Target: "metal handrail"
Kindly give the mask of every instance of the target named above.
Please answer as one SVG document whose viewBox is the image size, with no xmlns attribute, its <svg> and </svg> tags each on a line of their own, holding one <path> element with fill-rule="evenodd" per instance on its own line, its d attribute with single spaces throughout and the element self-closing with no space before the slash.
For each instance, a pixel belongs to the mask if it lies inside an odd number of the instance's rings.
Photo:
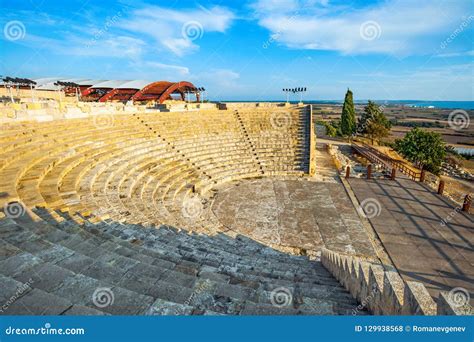
<svg viewBox="0 0 474 342">
<path fill-rule="evenodd" d="M 422 176 L 422 172 L 415 171 L 411 168 L 407 167 L 402 161 L 396 160 L 386 155 L 372 147 L 368 145 L 362 143 L 361 147 L 353 142 L 352 146 L 357 152 L 372 162 L 377 164 L 381 164 L 386 169 L 390 169 L 394 167 L 413 180 L 421 180 Z"/>
</svg>

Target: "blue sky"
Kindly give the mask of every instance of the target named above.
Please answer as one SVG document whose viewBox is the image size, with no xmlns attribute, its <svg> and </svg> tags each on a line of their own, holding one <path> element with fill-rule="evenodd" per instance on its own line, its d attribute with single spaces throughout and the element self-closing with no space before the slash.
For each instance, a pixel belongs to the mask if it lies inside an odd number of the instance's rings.
<svg viewBox="0 0 474 342">
<path fill-rule="evenodd" d="M 303 86 L 308 88 L 306 99 L 342 99 L 348 86 L 353 90 L 356 99 L 375 99 L 474 100 L 474 66 L 473 62 L 474 0 L 388 0 L 382 1 L 316 0 L 184 1 L 94 1 L 90 0 L 48 1 L 12 1 L 0 0 L 0 23 L 3 29 L 0 39 L 0 75 L 35 78 L 52 76 L 106 79 L 190 80 L 197 86 L 206 86 L 211 99 L 244 100 L 283 99 L 281 88 Z"/>
</svg>

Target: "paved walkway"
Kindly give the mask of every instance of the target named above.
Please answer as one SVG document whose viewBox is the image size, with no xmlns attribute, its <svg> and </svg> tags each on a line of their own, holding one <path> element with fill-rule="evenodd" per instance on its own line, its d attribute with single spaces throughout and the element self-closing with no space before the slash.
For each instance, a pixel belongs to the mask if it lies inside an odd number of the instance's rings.
<svg viewBox="0 0 474 342">
<path fill-rule="evenodd" d="M 314 177 L 315 180 L 322 182 L 339 183 L 339 177 L 332 158 L 327 151 L 326 143 L 324 143 L 317 141 L 315 154 L 316 164 L 317 165 L 316 170 Z"/>
<path fill-rule="evenodd" d="M 424 283 L 431 295 L 437 299 L 440 290 L 449 291 L 457 287 L 462 287 L 470 292 L 471 304 L 474 298 L 474 227 L 473 216 L 456 209 L 447 199 L 435 193 L 423 184 L 406 179 L 388 180 L 371 180 L 351 178 L 349 182 L 357 198 L 360 203 L 375 203 L 375 208 L 379 205 L 378 215 L 369 219 L 377 232 L 385 248 L 402 276 L 406 280 L 412 280 Z M 370 216 L 370 209 L 366 214 Z"/>
<path fill-rule="evenodd" d="M 363 255 L 373 257 L 375 253 L 364 227 L 342 184 L 334 181 L 326 182 L 304 179 L 280 179 L 275 177 L 240 181 L 220 189 L 212 206 L 212 210 L 223 225 L 233 231 L 264 243 L 283 247 L 304 249 L 308 251 L 318 251 L 324 246 L 332 250 L 346 253 Z"/>
</svg>

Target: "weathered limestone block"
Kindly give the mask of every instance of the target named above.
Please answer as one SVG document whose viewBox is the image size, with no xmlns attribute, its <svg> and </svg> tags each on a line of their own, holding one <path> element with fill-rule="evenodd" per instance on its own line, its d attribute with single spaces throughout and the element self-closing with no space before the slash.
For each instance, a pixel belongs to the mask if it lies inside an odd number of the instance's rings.
<svg viewBox="0 0 474 342">
<path fill-rule="evenodd" d="M 436 304 L 432 298 L 423 284 L 421 283 L 411 281 L 407 281 L 404 291 L 404 301 L 402 309 L 402 315 L 436 315 Z"/>
<path fill-rule="evenodd" d="M 342 271 L 342 260 L 340 255 L 339 254 L 335 254 L 335 267 L 334 274 L 339 281 L 341 279 Z"/>
<path fill-rule="evenodd" d="M 400 276 L 397 272 L 387 271 L 384 275 L 384 286 L 381 303 L 381 309 L 383 314 L 388 315 L 401 315 L 402 313 L 404 290 L 405 284 Z"/>
<path fill-rule="evenodd" d="M 449 297 L 449 293 L 441 290 L 437 303 L 437 315 L 474 315 L 474 311 L 472 307 L 468 302 L 462 305 L 456 305 L 452 303 Z"/>
<path fill-rule="evenodd" d="M 363 261 L 362 260 L 359 264 L 359 273 L 360 291 L 357 297 L 357 301 L 361 302 L 366 299 L 370 292 L 369 283 L 369 275 L 370 263 Z"/>
<path fill-rule="evenodd" d="M 348 291 L 350 287 L 350 284 L 354 281 L 352 276 L 351 271 L 352 258 L 350 257 L 346 257 L 343 264 L 343 271 L 342 282 L 344 286 Z"/>
<path fill-rule="evenodd" d="M 328 260 L 329 268 L 332 274 L 336 274 L 337 266 L 337 259 L 335 253 L 328 251 Z"/>
<path fill-rule="evenodd" d="M 361 280 L 359 270 L 359 261 L 357 258 L 353 258 L 351 266 L 351 270 L 352 282 L 351 282 L 349 287 L 349 291 L 354 298 L 358 298 L 356 297 L 360 294 L 361 288 Z"/>
<path fill-rule="evenodd" d="M 372 264 L 369 269 L 369 284 L 370 292 L 367 298 L 368 306 L 371 312 L 377 315 L 383 314 L 382 309 L 383 306 L 382 301 L 382 297 L 384 286 L 384 268 L 380 265 L 376 265 Z"/>
</svg>

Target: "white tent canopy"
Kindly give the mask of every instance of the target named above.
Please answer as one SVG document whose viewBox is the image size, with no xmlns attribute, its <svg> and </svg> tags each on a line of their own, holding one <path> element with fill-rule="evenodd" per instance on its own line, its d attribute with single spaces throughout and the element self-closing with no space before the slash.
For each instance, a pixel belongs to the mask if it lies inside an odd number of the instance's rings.
<svg viewBox="0 0 474 342">
<path fill-rule="evenodd" d="M 150 81 L 146 80 L 135 80 L 131 81 L 124 83 L 117 87 L 119 89 L 138 89 L 138 90 L 142 89 L 146 86 L 151 83 Z"/>
<path fill-rule="evenodd" d="M 130 80 L 110 80 L 102 82 L 95 84 L 90 88 L 109 88 L 114 89 L 120 87 L 122 84 L 130 82 Z"/>
</svg>

